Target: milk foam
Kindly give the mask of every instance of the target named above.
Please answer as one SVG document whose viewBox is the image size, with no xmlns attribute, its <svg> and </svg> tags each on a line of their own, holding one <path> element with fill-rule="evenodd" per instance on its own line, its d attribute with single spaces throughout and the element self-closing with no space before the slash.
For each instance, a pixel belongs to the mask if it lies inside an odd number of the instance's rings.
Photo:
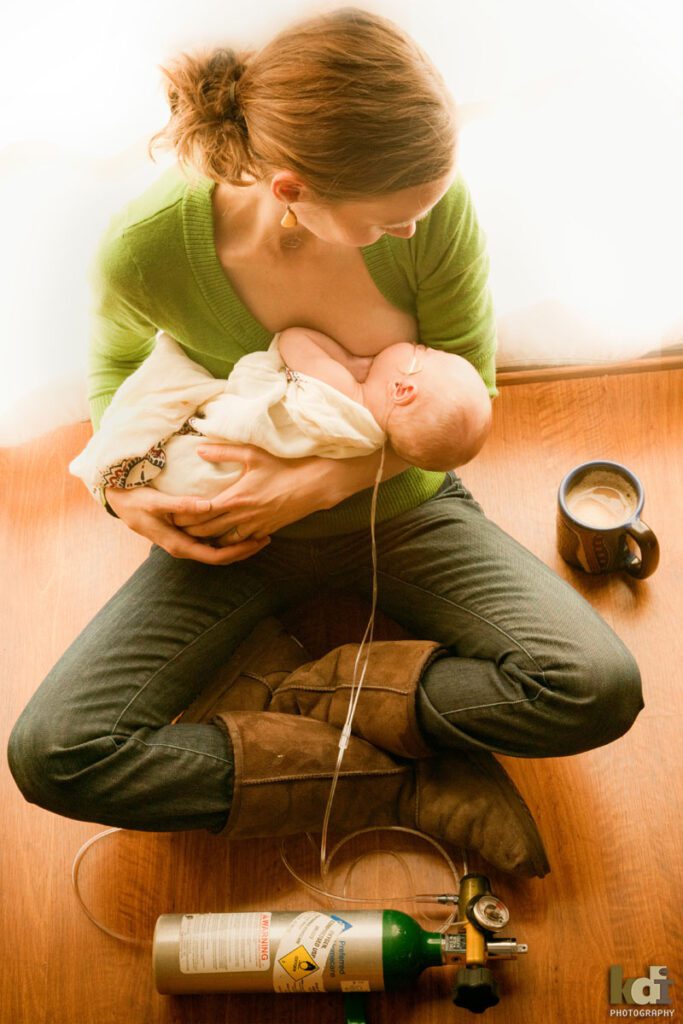
<svg viewBox="0 0 683 1024">
<path fill-rule="evenodd" d="M 627 480 L 616 474 L 601 469 L 589 473 L 570 489 L 566 499 L 567 507 L 572 516 L 582 523 L 592 527 L 607 529 L 616 527 L 628 522 L 636 511 L 638 500 L 635 490 Z"/>
</svg>

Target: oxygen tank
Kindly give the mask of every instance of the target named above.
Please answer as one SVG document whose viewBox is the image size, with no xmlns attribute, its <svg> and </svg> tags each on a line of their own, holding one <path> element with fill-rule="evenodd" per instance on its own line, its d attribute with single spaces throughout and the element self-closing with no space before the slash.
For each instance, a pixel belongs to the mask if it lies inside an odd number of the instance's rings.
<svg viewBox="0 0 683 1024">
<path fill-rule="evenodd" d="M 163 994 L 263 992 L 293 993 L 310 992 L 367 992 L 394 989 L 412 984 L 424 969 L 451 961 L 442 933 L 425 931 L 411 916 L 396 910 L 373 911 L 305 912 L 265 912 L 162 915 L 157 922 L 153 942 L 154 977 L 157 990 Z"/>
<path fill-rule="evenodd" d="M 215 913 L 162 915 L 157 921 L 153 941 L 153 964 L 156 987 L 161 994 L 338 992 L 346 995 L 347 1001 L 362 999 L 359 993 L 388 991 L 412 985 L 427 967 L 460 964 L 453 987 L 453 1003 L 479 1014 L 499 1001 L 495 980 L 485 964 L 489 958 L 510 959 L 527 952 L 528 947 L 512 938 L 496 938 L 494 933 L 506 925 L 510 915 L 504 903 L 491 893 L 487 877 L 474 873 L 461 877 L 459 896 L 436 896 L 436 902 L 458 902 L 460 926 L 456 932 L 428 932 L 406 913 L 392 910 Z"/>
</svg>

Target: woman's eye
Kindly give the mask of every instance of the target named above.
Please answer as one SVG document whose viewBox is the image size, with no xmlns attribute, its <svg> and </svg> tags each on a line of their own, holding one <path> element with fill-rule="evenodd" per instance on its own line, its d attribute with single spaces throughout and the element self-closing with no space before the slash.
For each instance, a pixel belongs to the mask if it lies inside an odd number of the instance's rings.
<svg viewBox="0 0 683 1024">
<path fill-rule="evenodd" d="M 414 221 L 410 221 L 402 224 L 397 224 L 384 226 L 381 230 L 389 230 L 400 229 L 405 228 L 411 225 Z M 431 211 L 426 211 L 428 212 L 415 219 L 415 223 L 420 222 L 426 219 Z"/>
</svg>

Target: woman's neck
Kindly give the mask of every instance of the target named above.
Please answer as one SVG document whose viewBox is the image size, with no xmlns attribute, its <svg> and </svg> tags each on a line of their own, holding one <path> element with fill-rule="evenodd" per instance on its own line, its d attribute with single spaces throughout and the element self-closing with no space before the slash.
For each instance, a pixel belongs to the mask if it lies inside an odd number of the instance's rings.
<svg viewBox="0 0 683 1024">
<path fill-rule="evenodd" d="M 244 187 L 218 184 L 213 188 L 212 199 L 216 248 L 223 258 L 239 260 L 248 260 L 256 257 L 279 260 L 304 252 L 310 253 L 318 241 L 311 233 L 301 226 L 286 229 L 280 224 L 285 208 L 273 195 L 266 183 L 255 183 Z"/>
</svg>

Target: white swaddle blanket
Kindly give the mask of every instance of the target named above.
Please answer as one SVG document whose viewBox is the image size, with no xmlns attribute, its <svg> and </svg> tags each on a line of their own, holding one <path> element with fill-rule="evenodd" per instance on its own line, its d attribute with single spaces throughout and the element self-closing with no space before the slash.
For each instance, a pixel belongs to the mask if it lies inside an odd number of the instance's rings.
<svg viewBox="0 0 683 1024">
<path fill-rule="evenodd" d="M 211 497 L 237 480 L 243 471 L 242 462 L 210 463 L 196 454 L 197 446 L 208 441 L 254 445 L 284 459 L 314 456 L 342 458 L 366 454 L 381 448 L 386 436 L 368 409 L 320 380 L 287 369 L 280 355 L 276 334 L 267 350 L 247 354 L 237 362 L 227 381 L 216 378 L 189 358 L 171 337 L 161 332 L 151 355 L 122 383 L 103 416 L 99 429 L 68 468 L 97 496 L 103 486 L 131 487 L 149 485 L 169 494 Z"/>
</svg>

